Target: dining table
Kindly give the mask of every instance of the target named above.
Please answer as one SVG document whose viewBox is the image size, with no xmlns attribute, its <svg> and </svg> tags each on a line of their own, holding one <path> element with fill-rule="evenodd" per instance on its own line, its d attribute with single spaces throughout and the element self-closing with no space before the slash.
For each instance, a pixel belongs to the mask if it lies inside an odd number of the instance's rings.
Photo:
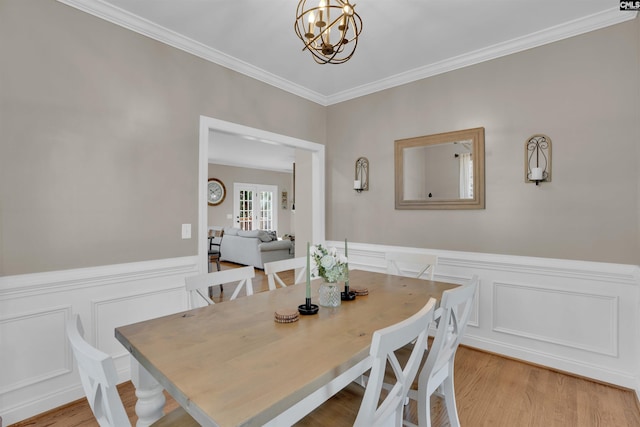
<svg viewBox="0 0 640 427">
<path fill-rule="evenodd" d="M 397 323 L 416 313 L 433 297 L 439 301 L 444 291 L 459 285 L 362 270 L 350 270 L 349 275 L 350 289 L 368 290 L 368 295 L 361 295 L 334 308 L 319 307 L 317 314 L 299 316 L 297 321 L 281 323 L 275 321 L 275 312 L 297 311 L 299 305 L 304 305 L 307 289 L 305 283 L 285 287 L 116 328 L 115 336 L 132 355 L 132 376 L 139 401 L 136 407 L 140 426 L 150 424 L 162 415 L 163 388 L 202 426 L 230 427 L 243 426 L 277 426 L 293 424 L 347 385 L 357 379 L 371 367 L 370 348 L 373 332 Z M 316 305 L 321 278 L 310 282 L 312 301 Z"/>
</svg>

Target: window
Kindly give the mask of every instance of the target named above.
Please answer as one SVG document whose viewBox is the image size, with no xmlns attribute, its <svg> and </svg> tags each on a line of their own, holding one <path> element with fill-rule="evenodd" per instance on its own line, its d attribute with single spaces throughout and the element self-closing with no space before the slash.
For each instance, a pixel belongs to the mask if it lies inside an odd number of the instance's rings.
<svg viewBox="0 0 640 427">
<path fill-rule="evenodd" d="M 277 230 L 277 205 L 274 203 L 277 192 L 277 186 L 269 185 L 234 183 L 234 214 L 236 226 L 243 230 L 252 230 L 256 229 L 269 230 Z"/>
</svg>

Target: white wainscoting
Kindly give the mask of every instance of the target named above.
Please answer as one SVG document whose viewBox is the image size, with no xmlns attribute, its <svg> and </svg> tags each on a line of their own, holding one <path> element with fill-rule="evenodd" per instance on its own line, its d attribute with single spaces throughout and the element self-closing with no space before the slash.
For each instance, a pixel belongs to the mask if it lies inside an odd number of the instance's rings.
<svg viewBox="0 0 640 427">
<path fill-rule="evenodd" d="M 115 327 L 185 310 L 188 306 L 187 294 L 184 290 L 184 277 L 198 273 L 197 256 L 28 275 L 0 277 L 0 414 L 5 426 L 80 398 L 84 396 L 71 351 L 66 339 L 65 324 L 73 312 L 81 315 L 87 341 L 114 357 L 121 381 L 130 379 L 130 365 L 128 353 L 114 338 Z"/>
<path fill-rule="evenodd" d="M 463 343 L 473 347 L 635 390 L 640 399 L 640 267 L 628 265 L 436 250 L 353 243 L 349 242 L 350 268 L 378 271 L 385 271 L 384 253 L 388 251 L 400 251 L 433 253 L 439 256 L 434 279 L 454 283 L 466 283 L 474 273 L 479 275 L 480 285 L 475 307 Z M 327 245 L 342 248 L 345 242 L 328 241 Z"/>
<path fill-rule="evenodd" d="M 349 243 L 350 267 L 373 271 L 385 271 L 384 253 L 388 251 L 406 251 L 436 253 L 439 257 L 434 279 L 461 284 L 466 283 L 474 273 L 480 276 L 480 288 L 464 341 L 467 345 L 632 389 L 640 394 L 640 274 L 638 266 L 397 247 Z M 84 396 L 64 331 L 65 322 L 74 313 L 80 313 L 88 341 L 114 356 L 121 380 L 129 380 L 129 355 L 114 337 L 114 327 L 183 310 L 189 305 L 184 286 L 184 277 L 198 273 L 197 256 L 181 258 L 29 275 L 0 277 L 0 413 L 6 426 Z M 328 241 L 327 245 L 341 248 L 344 243 Z"/>
</svg>

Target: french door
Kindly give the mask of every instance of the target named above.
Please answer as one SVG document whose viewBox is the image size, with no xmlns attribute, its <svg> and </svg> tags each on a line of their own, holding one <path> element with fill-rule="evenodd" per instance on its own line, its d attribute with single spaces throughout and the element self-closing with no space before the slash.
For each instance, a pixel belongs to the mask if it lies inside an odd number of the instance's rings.
<svg viewBox="0 0 640 427">
<path fill-rule="evenodd" d="M 235 226 L 243 230 L 253 230 L 257 229 L 266 230 L 277 230 L 277 206 L 276 202 L 277 186 L 269 185 L 234 183 L 234 210 Z"/>
</svg>

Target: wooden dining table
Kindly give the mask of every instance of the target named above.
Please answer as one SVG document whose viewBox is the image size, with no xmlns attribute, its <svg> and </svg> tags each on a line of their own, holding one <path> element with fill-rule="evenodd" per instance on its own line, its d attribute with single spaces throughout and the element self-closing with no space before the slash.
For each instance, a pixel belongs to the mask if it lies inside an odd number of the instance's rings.
<svg viewBox="0 0 640 427">
<path fill-rule="evenodd" d="M 238 426 L 289 425 L 301 418 L 370 368 L 369 351 L 373 332 L 406 319 L 421 309 L 432 296 L 439 300 L 443 292 L 458 285 L 353 269 L 350 273 L 351 288 L 366 288 L 369 293 L 334 308 L 321 307 L 316 315 L 300 316 L 299 320 L 291 323 L 276 323 L 273 314 L 278 310 L 294 310 L 305 302 L 306 284 L 298 284 L 138 323 L 116 328 L 115 336 L 135 358 L 132 369 L 140 368 L 140 372 L 132 372 L 132 377 L 149 375 L 154 378 L 135 381 L 139 397 L 154 387 L 148 385 L 156 380 L 200 425 L 225 427 Z M 149 409 L 140 404 L 139 417 L 147 424 L 162 413 L 150 414 Z M 312 302 L 317 303 L 319 280 L 311 282 Z"/>
</svg>

